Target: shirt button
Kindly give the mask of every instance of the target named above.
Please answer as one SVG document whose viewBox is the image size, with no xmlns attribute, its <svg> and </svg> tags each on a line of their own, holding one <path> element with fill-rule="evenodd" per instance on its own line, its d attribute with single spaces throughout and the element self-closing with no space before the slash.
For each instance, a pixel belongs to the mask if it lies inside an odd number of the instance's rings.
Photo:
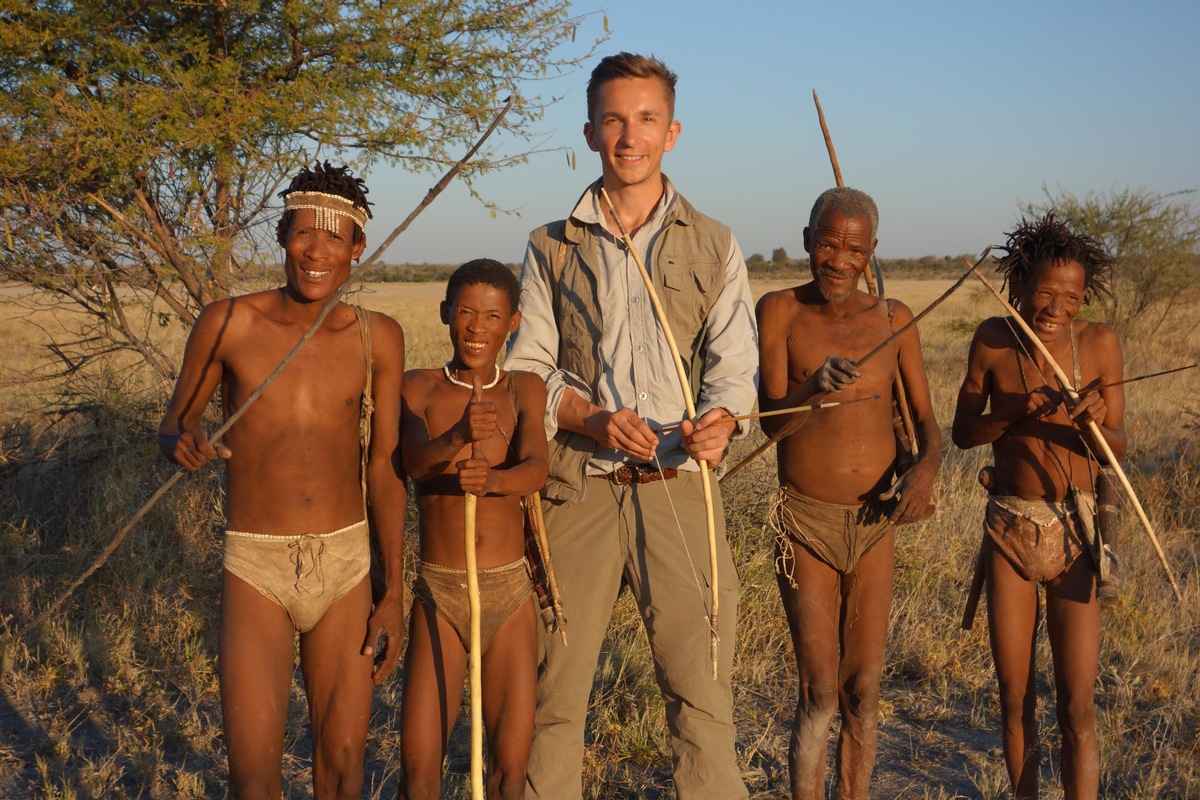
<svg viewBox="0 0 1200 800">
<path fill-rule="evenodd" d="M 640 353 L 644 351 L 644 346 L 640 345 L 636 346 L 636 352 Z"/>
<path fill-rule="evenodd" d="M 647 399 L 648 395 L 646 392 L 641 392 L 638 394 L 638 398 L 643 401 Z"/>
<path fill-rule="evenodd" d="M 636 297 L 636 296 L 632 298 L 632 303 L 634 304 L 638 304 L 640 299 L 640 298 Z"/>
</svg>

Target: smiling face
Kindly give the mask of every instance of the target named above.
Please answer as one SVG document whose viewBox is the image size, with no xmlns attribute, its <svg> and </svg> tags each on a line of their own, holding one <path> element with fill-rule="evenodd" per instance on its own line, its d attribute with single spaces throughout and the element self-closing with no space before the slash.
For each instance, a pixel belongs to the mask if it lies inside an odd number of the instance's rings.
<svg viewBox="0 0 1200 800">
<path fill-rule="evenodd" d="M 285 270 L 289 295 L 300 302 L 312 302 L 326 299 L 336 292 L 349 276 L 353 260 L 361 256 L 366 241 L 353 242 L 355 223 L 346 216 L 337 216 L 338 232 L 333 232 L 317 227 L 314 209 L 298 209 L 294 211 L 285 242 Z"/>
<path fill-rule="evenodd" d="M 597 89 L 593 118 L 584 125 L 584 134 L 590 148 L 600 155 L 605 186 L 612 189 L 661 182 L 661 163 L 663 154 L 673 148 L 681 128 L 680 123 L 672 119 L 671 106 L 664 83 L 656 78 L 618 78 L 606 82 Z"/>
<path fill-rule="evenodd" d="M 857 286 L 859 278 L 868 265 L 877 242 L 871 238 L 871 223 L 865 213 L 848 217 L 839 210 L 831 210 L 822 217 L 815 229 L 807 227 L 803 231 L 804 248 L 810 255 L 810 269 L 821 294 L 827 302 L 840 302 L 848 299 Z"/>
<path fill-rule="evenodd" d="M 443 301 L 441 305 L 441 321 L 448 326 L 454 350 L 453 366 L 460 371 L 491 370 L 509 335 L 518 328 L 521 312 L 511 310 L 507 291 L 486 283 L 471 283 L 461 287 L 451 302 Z"/>
<path fill-rule="evenodd" d="M 1026 284 L 1021 286 L 1019 307 L 1021 315 L 1041 341 L 1050 342 L 1063 334 L 1081 309 L 1086 293 L 1085 287 L 1086 275 L 1085 269 L 1077 260 L 1049 260 L 1041 262 Z"/>
</svg>

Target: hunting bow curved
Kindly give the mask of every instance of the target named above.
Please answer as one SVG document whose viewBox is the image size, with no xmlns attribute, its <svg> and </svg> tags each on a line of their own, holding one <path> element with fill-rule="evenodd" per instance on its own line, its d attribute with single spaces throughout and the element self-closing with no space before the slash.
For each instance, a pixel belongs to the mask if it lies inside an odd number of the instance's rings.
<svg viewBox="0 0 1200 800">
<path fill-rule="evenodd" d="M 673 333 L 644 263 L 608 194 L 602 185 L 600 192 L 608 207 L 629 252 L 635 261 L 672 355 L 689 419 L 696 419 L 695 405 L 691 395 L 691 385 Z M 718 661 L 719 639 L 717 630 L 718 608 L 718 570 L 715 525 L 715 517 L 708 464 L 703 460 L 698 460 L 705 504 L 711 579 L 711 600 L 709 620 L 710 628 L 710 651 L 713 681 L 718 678 Z"/>
</svg>

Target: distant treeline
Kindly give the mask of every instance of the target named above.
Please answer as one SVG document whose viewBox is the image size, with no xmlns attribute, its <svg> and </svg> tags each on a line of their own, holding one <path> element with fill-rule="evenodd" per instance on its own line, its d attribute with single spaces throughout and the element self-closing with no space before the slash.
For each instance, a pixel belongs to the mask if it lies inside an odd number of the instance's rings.
<svg viewBox="0 0 1200 800">
<path fill-rule="evenodd" d="M 928 255 L 918 258 L 878 259 L 881 269 L 886 276 L 897 278 L 922 279 L 955 278 L 961 275 L 965 268 L 961 256 L 938 256 Z M 776 248 L 769 259 L 758 253 L 751 254 L 745 259 L 750 275 L 758 277 L 774 277 L 785 278 L 795 275 L 801 270 L 804 276 L 808 275 L 808 259 L 790 258 L 783 248 Z M 972 262 L 978 257 L 967 255 Z"/>
<path fill-rule="evenodd" d="M 361 279 L 365 282 L 445 282 L 451 274 L 461 264 L 393 264 L 377 263 L 366 269 Z M 520 272 L 520 264 L 505 264 L 518 276 Z"/>
<path fill-rule="evenodd" d="M 882 258 L 878 259 L 884 274 L 898 278 L 929 279 L 959 277 L 964 268 L 961 256 L 931 256 L 916 258 L 892 259 Z M 444 282 L 459 264 L 374 264 L 363 273 L 362 280 L 368 282 Z M 755 277 L 791 277 L 801 271 L 807 276 L 807 260 L 789 258 L 782 248 L 776 248 L 770 261 L 757 252 L 746 258 L 749 274 Z M 520 271 L 520 264 L 511 263 L 506 265 L 517 275 Z"/>
</svg>

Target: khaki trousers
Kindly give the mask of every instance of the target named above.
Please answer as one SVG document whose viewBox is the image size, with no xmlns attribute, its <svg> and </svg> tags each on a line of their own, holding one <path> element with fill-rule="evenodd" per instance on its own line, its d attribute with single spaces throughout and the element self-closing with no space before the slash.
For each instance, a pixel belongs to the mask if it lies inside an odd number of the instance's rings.
<svg viewBox="0 0 1200 800">
<path fill-rule="evenodd" d="M 730 676 L 733 660 L 739 583 L 724 532 L 724 518 L 714 475 L 710 476 L 715 502 L 720 579 L 718 680 L 712 679 L 708 614 L 711 590 L 705 514 L 699 472 L 680 472 L 678 478 L 642 485 L 618 486 L 601 479 L 588 479 L 588 495 L 582 504 L 551 503 L 545 513 L 547 531 L 568 624 L 569 647 L 540 628 L 543 659 L 539 669 L 535 731 L 528 767 L 527 799 L 581 800 L 585 722 L 600 650 L 619 591 L 628 584 L 638 605 L 653 657 L 656 679 L 664 699 L 672 749 L 675 787 L 680 800 L 740 800 L 748 797 L 735 752 Z"/>
</svg>

